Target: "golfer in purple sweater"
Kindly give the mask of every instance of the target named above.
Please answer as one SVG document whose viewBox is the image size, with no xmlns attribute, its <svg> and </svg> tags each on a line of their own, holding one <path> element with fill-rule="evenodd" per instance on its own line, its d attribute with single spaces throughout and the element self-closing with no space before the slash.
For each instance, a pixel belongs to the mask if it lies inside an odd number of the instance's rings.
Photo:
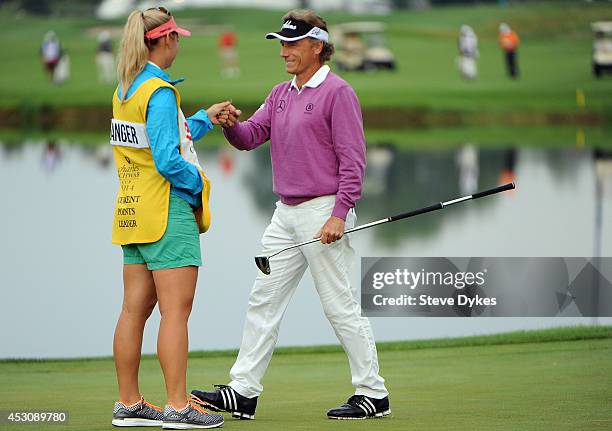
<svg viewBox="0 0 612 431">
<path fill-rule="evenodd" d="M 355 256 L 348 237 L 343 236 L 344 230 L 354 226 L 356 218 L 354 207 L 361 194 L 365 165 L 365 146 L 360 106 L 354 90 L 324 64 L 335 50 L 329 40 L 325 21 L 312 11 L 294 10 L 284 15 L 282 28 L 279 32 L 266 34 L 266 39 L 280 39 L 280 54 L 284 61 L 286 70 L 293 78 L 274 87 L 259 110 L 245 122 L 237 122 L 235 113 L 224 126 L 225 136 L 232 145 L 241 150 L 252 150 L 270 140 L 274 191 L 280 197 L 271 221 L 264 234 L 262 241 L 264 255 L 315 237 L 321 237 L 320 243 L 288 251 L 271 259 L 271 275 L 259 274 L 251 291 L 241 347 L 238 357 L 230 372 L 231 382 L 227 385 L 217 385 L 214 392 L 191 391 L 193 400 L 213 410 L 231 412 L 235 418 L 254 419 L 257 400 L 263 389 L 261 382 L 274 350 L 281 321 L 287 306 L 306 269 L 310 270 L 325 313 L 348 356 L 355 394 L 344 404 L 327 412 L 328 417 L 335 419 L 362 419 L 390 415 L 388 392 L 380 375 L 375 344 L 368 319 L 361 316 L 355 289 L 350 284 L 348 270 Z"/>
</svg>

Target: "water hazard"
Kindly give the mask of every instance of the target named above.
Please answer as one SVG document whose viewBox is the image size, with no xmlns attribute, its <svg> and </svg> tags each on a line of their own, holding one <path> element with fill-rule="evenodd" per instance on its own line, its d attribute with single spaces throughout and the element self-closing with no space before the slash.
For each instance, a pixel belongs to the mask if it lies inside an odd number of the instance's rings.
<svg viewBox="0 0 612 431">
<path fill-rule="evenodd" d="M 351 240 L 358 256 L 573 256 L 612 255 L 612 173 L 605 155 L 590 149 L 483 148 L 467 146 L 438 150 L 400 150 L 390 145 L 368 147 L 368 167 L 364 195 L 356 210 L 360 224 L 515 180 L 517 191 L 452 207 L 442 211 L 356 233 Z M 117 180 L 109 148 L 39 141 L 0 145 L 0 180 L 4 186 L 3 210 L 0 214 L 3 235 L 0 257 L 2 268 L 0 315 L 0 357 L 57 357 L 111 355 L 112 335 L 122 300 L 121 249 L 109 243 Z M 238 348 L 249 291 L 257 271 L 252 258 L 260 252 L 260 238 L 273 211 L 276 198 L 271 191 L 271 169 L 267 147 L 246 154 L 226 148 L 219 151 L 200 151 L 200 157 L 213 184 L 211 207 L 214 220 L 210 231 L 201 237 L 203 260 L 190 326 L 190 350 Z M 594 322 L 590 319 L 546 318 L 515 319 L 375 318 L 371 320 L 377 341 L 464 335 Z M 324 316 L 308 273 L 292 299 L 281 330 L 279 345 L 335 344 L 335 336 Z M 154 352 L 158 317 L 156 312 L 146 328 L 143 351 Z M 360 264 L 356 258 L 353 274 L 357 284 Z M 612 318 L 598 321 L 612 323 Z"/>
</svg>

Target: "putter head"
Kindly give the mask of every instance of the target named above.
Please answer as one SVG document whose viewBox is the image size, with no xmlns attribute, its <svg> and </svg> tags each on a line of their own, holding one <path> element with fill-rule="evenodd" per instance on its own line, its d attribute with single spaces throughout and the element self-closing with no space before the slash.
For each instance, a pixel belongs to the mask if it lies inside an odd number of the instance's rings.
<svg viewBox="0 0 612 431">
<path fill-rule="evenodd" d="M 255 258 L 255 262 L 260 271 L 268 276 L 271 272 L 269 258 L 266 256 L 256 256 Z"/>
</svg>

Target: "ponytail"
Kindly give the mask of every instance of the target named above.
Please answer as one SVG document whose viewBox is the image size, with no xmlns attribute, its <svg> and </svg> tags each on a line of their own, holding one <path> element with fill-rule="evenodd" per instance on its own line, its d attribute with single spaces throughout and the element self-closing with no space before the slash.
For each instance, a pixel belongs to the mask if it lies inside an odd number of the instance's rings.
<svg viewBox="0 0 612 431">
<path fill-rule="evenodd" d="M 149 48 L 153 46 L 157 40 L 149 41 L 145 44 L 145 33 L 150 30 L 168 21 L 169 17 L 166 13 L 161 12 L 157 10 L 149 10 L 142 12 L 139 10 L 134 10 L 129 16 L 125 25 L 121 42 L 117 70 L 119 80 L 121 84 L 122 93 L 121 100 L 125 100 L 130 87 L 137 75 L 143 70 L 147 63 L 149 56 Z"/>
</svg>

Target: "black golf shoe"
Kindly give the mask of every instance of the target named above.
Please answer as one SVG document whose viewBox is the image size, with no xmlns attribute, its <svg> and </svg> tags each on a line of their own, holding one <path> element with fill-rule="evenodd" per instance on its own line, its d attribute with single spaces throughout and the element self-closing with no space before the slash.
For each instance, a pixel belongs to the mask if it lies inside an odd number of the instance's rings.
<svg viewBox="0 0 612 431">
<path fill-rule="evenodd" d="M 359 419 L 378 418 L 390 415 L 391 413 L 388 396 L 381 399 L 372 398 L 362 395 L 354 395 L 349 398 L 347 402 L 341 406 L 330 410 L 326 413 L 329 419 Z"/>
<path fill-rule="evenodd" d="M 191 400 L 204 407 L 214 411 L 223 411 L 232 413 L 233 417 L 241 419 L 255 419 L 255 413 L 258 397 L 248 398 L 241 395 L 229 386 L 225 385 L 214 385 L 216 391 L 212 392 L 206 392 L 195 390 L 191 391 Z"/>
</svg>

